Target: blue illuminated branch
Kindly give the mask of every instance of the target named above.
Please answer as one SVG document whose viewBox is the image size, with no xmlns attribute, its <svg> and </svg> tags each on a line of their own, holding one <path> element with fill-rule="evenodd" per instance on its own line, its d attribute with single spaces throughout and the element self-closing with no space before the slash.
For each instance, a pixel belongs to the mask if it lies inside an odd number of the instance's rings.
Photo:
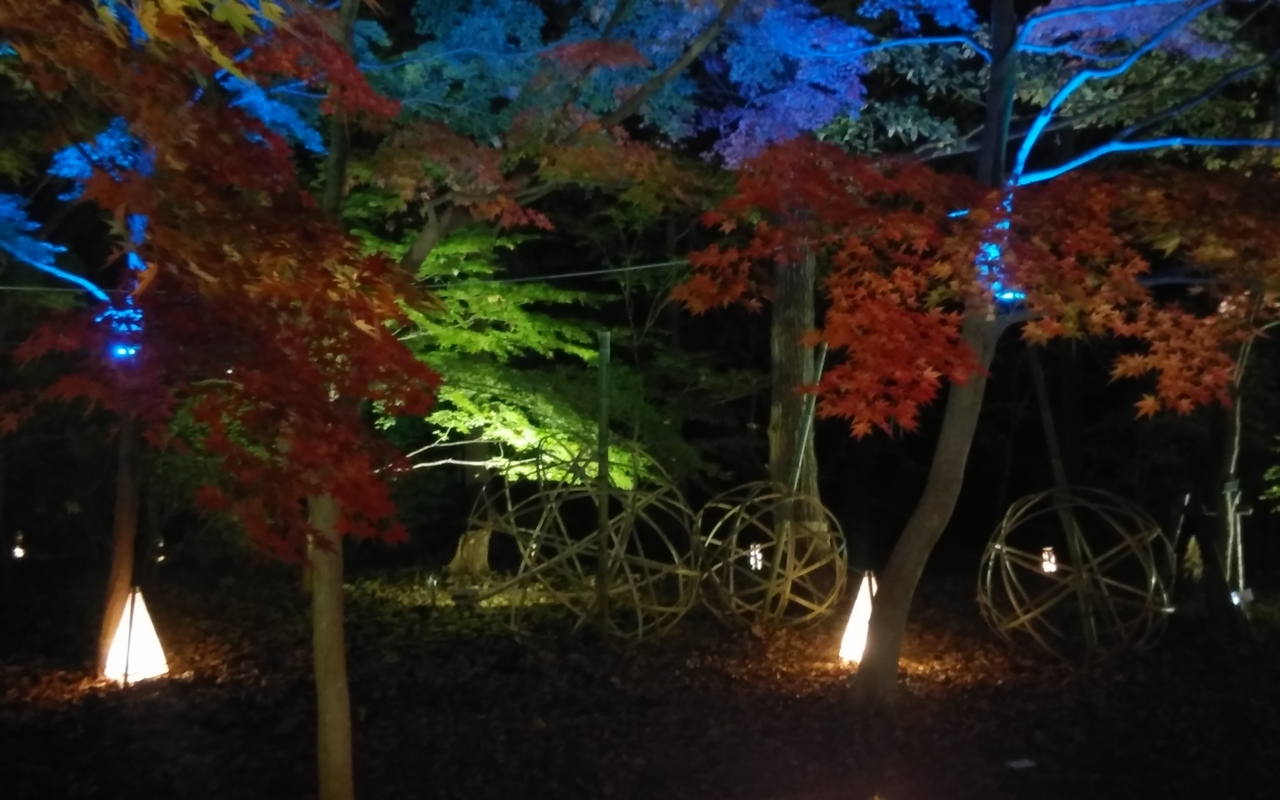
<svg viewBox="0 0 1280 800">
<path fill-rule="evenodd" d="M 1114 141 L 1093 149 L 1057 167 L 1036 171 L 1019 176 L 1016 180 L 1016 186 L 1025 186 L 1050 180 L 1108 154 L 1139 151 L 1171 147 L 1191 147 L 1195 146 L 1214 147 L 1280 147 L 1280 139 L 1217 139 L 1179 136 L 1138 142 Z"/>
<path fill-rule="evenodd" d="M 39 225 L 26 216 L 26 200 L 18 195 L 0 194 L 0 249 L 15 260 L 54 277 L 80 287 L 102 301 L 108 301 L 106 293 L 95 284 L 79 275 L 62 270 L 54 264 L 54 258 L 67 248 L 34 238 L 30 233 L 38 229 Z"/>
<path fill-rule="evenodd" d="M 109 302 L 109 298 L 105 292 L 95 284 L 81 276 L 66 271 L 47 263 L 43 263 L 30 259 L 19 253 L 14 252 L 0 242 L 0 248 L 17 260 L 54 277 L 68 282 L 80 287 L 97 299 L 104 302 Z"/>
<path fill-rule="evenodd" d="M 1013 171 L 1013 182 L 1017 183 L 1025 169 L 1028 158 L 1040 136 L 1055 114 L 1072 94 L 1087 82 L 1094 79 L 1118 77 L 1128 71 L 1140 59 L 1154 50 L 1174 32 L 1209 9 L 1219 4 L 1220 0 L 1205 0 L 1178 17 L 1152 36 L 1117 65 L 1104 69 L 1086 69 L 1076 74 L 1050 101 L 1033 122 L 1017 154 Z M 1127 8 L 1135 4 L 1150 5 L 1159 4 L 1159 0 L 1151 0 L 1145 3 L 1138 0 L 1133 4 L 1120 4 L 1118 8 Z"/>
</svg>

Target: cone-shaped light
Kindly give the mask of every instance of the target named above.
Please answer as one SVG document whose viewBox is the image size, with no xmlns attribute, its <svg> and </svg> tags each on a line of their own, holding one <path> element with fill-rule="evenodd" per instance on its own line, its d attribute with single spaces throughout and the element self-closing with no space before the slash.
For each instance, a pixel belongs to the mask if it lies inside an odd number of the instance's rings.
<svg viewBox="0 0 1280 800">
<path fill-rule="evenodd" d="M 135 588 L 131 593 L 126 604 L 109 650 L 104 674 L 108 678 L 126 684 L 160 676 L 168 673 L 167 661 L 140 591 Z"/>
<path fill-rule="evenodd" d="M 876 582 L 874 576 L 869 572 L 864 575 L 842 641 L 839 652 L 840 660 L 859 664 L 865 648 L 872 609 L 872 598 L 876 591 Z"/>
</svg>

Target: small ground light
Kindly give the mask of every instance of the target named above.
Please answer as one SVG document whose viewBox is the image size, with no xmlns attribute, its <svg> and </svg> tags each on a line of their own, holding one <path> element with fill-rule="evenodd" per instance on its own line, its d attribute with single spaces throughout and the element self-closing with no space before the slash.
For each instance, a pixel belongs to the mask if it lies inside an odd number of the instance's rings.
<svg viewBox="0 0 1280 800">
<path fill-rule="evenodd" d="M 839 650 L 839 656 L 842 661 L 853 663 L 860 663 L 866 644 L 872 610 L 872 599 L 877 590 L 876 580 L 871 573 L 867 571 L 862 581 Z"/>
<path fill-rule="evenodd" d="M 1232 603 L 1237 606 L 1246 605 L 1254 599 L 1254 592 L 1247 588 L 1240 591 L 1232 591 L 1231 594 Z"/>
<path fill-rule="evenodd" d="M 1044 573 L 1055 573 L 1058 569 L 1056 555 L 1052 547 L 1044 547 L 1042 550 L 1042 562 L 1041 566 Z"/>
<path fill-rule="evenodd" d="M 162 563 L 166 560 L 165 547 L 165 541 L 163 537 L 158 537 L 155 542 L 156 552 L 155 560 L 157 564 Z"/>
<path fill-rule="evenodd" d="M 763 545 L 758 543 L 750 546 L 748 556 L 751 569 L 758 571 L 763 569 L 764 564 Z"/>
<path fill-rule="evenodd" d="M 24 536 L 22 532 L 18 532 L 15 536 L 14 542 L 11 553 L 13 559 L 18 560 L 23 559 L 27 553 L 24 544 Z"/>
</svg>

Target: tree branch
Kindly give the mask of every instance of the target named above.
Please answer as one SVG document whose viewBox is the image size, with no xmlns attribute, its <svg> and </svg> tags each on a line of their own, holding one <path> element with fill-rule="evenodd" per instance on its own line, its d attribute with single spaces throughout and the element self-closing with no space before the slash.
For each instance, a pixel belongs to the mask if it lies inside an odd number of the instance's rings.
<svg viewBox="0 0 1280 800">
<path fill-rule="evenodd" d="M 1217 139 L 1179 136 L 1136 142 L 1113 141 L 1093 149 L 1057 167 L 1014 176 L 1014 184 L 1020 187 L 1042 182 L 1052 179 L 1108 154 L 1176 147 L 1280 147 L 1280 138 L 1272 139 Z"/>
<path fill-rule="evenodd" d="M 1219 4 L 1221 0 L 1205 0 L 1177 17 L 1139 46 L 1117 65 L 1104 69 L 1088 69 L 1080 71 L 1058 91 L 1032 124 L 1015 159 L 1012 180 L 1017 184 L 1024 171 L 1031 151 L 1053 116 L 1072 94 L 1087 82 L 1094 79 L 1116 77 L 1125 73 L 1144 56 L 1152 52 L 1174 32 L 1211 8 Z M 1131 3 L 1117 4 L 1121 9 L 1139 5 L 1160 5 L 1164 0 L 1135 0 Z M 1024 26 L 1023 35 L 1031 27 L 1029 23 Z M 1084 8 L 1104 8 L 1100 7 L 1078 7 L 1072 11 Z"/>
<path fill-rule="evenodd" d="M 605 128 L 613 127 L 638 112 L 646 101 L 695 61 L 722 32 L 741 0 L 724 0 L 718 15 L 706 29 L 688 45 L 684 52 L 666 68 L 645 82 L 634 92 L 616 110 L 600 119 L 600 125 Z"/>
<path fill-rule="evenodd" d="M 437 214 L 435 202 L 426 206 L 427 220 L 408 250 L 399 261 L 399 266 L 406 271 L 416 273 L 436 246 L 447 234 L 461 225 L 461 221 L 454 223 L 454 206 L 446 207 L 442 214 Z"/>
<path fill-rule="evenodd" d="M 1122 141 L 1138 131 L 1179 115 L 1210 99 L 1229 85 L 1280 60 L 1280 49 L 1277 49 L 1264 59 L 1251 65 L 1240 68 L 1224 76 L 1201 92 L 1185 101 L 1156 114 L 1132 124 L 1120 132 L 1115 138 Z"/>
<path fill-rule="evenodd" d="M 329 155 L 325 165 L 325 176 L 321 207 L 326 216 L 340 225 L 342 205 L 345 193 L 346 175 L 351 153 L 350 134 L 347 117 L 339 103 L 330 121 L 330 138 Z M 339 42 L 346 53 L 352 53 L 355 26 L 361 2 L 357 0 L 342 0 L 339 12 Z"/>
</svg>

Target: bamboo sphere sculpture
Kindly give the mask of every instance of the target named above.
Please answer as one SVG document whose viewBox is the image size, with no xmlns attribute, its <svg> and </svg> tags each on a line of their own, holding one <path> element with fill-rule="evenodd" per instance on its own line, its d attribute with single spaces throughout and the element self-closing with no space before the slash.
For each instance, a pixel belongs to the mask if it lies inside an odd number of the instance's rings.
<svg viewBox="0 0 1280 800">
<path fill-rule="evenodd" d="M 978 601 L 982 615 L 997 634 L 1010 642 L 1028 642 L 1063 658 L 1099 659 L 1122 649 L 1151 645 L 1166 626 L 1174 561 L 1173 548 L 1155 521 L 1133 503 L 1106 491 L 1084 488 L 1045 491 L 1014 502 L 986 548 L 980 568 Z"/>
<path fill-rule="evenodd" d="M 593 624 L 615 641 L 633 642 L 668 631 L 697 602 L 699 577 L 694 539 L 690 534 L 693 515 L 679 493 L 668 484 L 647 488 L 609 487 L 602 500 L 606 511 L 603 526 L 600 512 L 602 497 L 599 485 L 577 485 L 546 480 L 527 498 L 512 503 L 510 493 L 492 493 L 484 511 L 493 532 L 511 537 L 520 555 L 511 608 L 512 625 L 524 633 L 533 607 L 550 602 L 572 611 L 580 624 Z M 593 480 L 594 467 L 586 456 L 577 464 L 557 464 L 557 475 Z"/>
<path fill-rule="evenodd" d="M 703 541 L 703 575 L 710 588 L 706 598 L 709 608 L 723 619 L 764 627 L 795 626 L 816 622 L 833 611 L 844 590 L 847 581 L 844 537 L 834 516 L 813 496 L 797 494 L 773 482 L 758 482 L 739 487 L 714 498 L 699 512 L 697 526 Z"/>
</svg>

